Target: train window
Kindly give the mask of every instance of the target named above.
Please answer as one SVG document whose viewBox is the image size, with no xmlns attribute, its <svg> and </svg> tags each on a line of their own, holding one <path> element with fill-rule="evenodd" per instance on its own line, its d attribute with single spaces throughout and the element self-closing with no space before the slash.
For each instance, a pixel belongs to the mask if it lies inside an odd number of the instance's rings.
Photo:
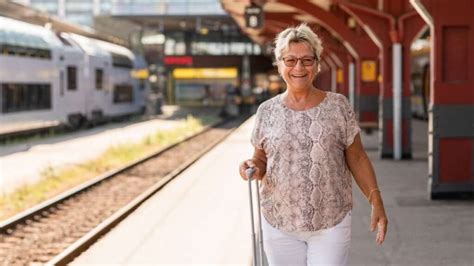
<svg viewBox="0 0 474 266">
<path fill-rule="evenodd" d="M 103 69 L 97 68 L 96 67 L 95 74 L 95 85 L 97 90 L 102 90 L 103 88 Z"/>
<path fill-rule="evenodd" d="M 16 49 L 13 47 L 9 47 L 8 52 L 9 55 L 16 55 L 17 53 L 16 54 Z"/>
<path fill-rule="evenodd" d="M 21 56 L 28 56 L 28 49 L 26 49 L 23 47 L 17 47 L 17 54 Z"/>
<path fill-rule="evenodd" d="M 0 45 L 0 53 L 4 55 L 8 55 L 8 47 L 4 45 Z"/>
<path fill-rule="evenodd" d="M 132 86 L 128 84 L 123 84 L 125 85 L 117 85 L 114 87 L 113 98 L 113 102 L 116 103 L 127 103 L 133 102 L 133 88 Z"/>
<path fill-rule="evenodd" d="M 27 57 L 43 59 L 51 59 L 51 54 L 50 50 L 45 49 L 41 49 L 29 47 L 15 45 L 7 44 L 0 44 L 0 53 L 4 55 Z"/>
<path fill-rule="evenodd" d="M 61 69 L 59 73 L 60 75 L 59 85 L 60 89 L 60 95 L 63 96 L 64 94 L 64 71 L 62 70 Z"/>
<path fill-rule="evenodd" d="M 48 84 L 2 84 L 1 89 L 1 99 L 2 97 L 1 112 L 4 113 L 11 113 L 25 111 L 42 110 L 47 109 L 51 109 L 51 86 Z"/>
<path fill-rule="evenodd" d="M 51 52 L 48 50 L 40 50 L 40 57 L 43 58 L 51 58 Z"/>
<path fill-rule="evenodd" d="M 67 85 L 68 83 L 67 89 L 70 90 L 77 90 L 77 68 L 74 66 L 68 66 L 67 69 Z"/>
<path fill-rule="evenodd" d="M 45 54 L 46 52 L 46 57 L 49 58 L 53 57 L 51 55 L 51 51 L 47 50 L 46 50 Z"/>
<path fill-rule="evenodd" d="M 112 63 L 114 67 L 131 68 L 133 68 L 133 63 L 130 58 L 129 58 L 126 56 L 118 54 L 112 53 Z"/>
</svg>

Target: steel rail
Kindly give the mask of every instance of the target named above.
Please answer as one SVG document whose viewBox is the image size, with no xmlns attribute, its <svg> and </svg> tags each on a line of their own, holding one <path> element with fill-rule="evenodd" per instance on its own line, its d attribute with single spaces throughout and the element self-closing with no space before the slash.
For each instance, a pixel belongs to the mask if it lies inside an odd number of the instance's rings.
<svg viewBox="0 0 474 266">
<path fill-rule="evenodd" d="M 117 211 L 112 215 L 98 225 L 88 233 L 73 243 L 69 247 L 46 263 L 45 265 L 66 265 L 71 262 L 94 243 L 129 215 L 143 203 L 163 188 L 164 186 L 175 178 L 218 144 L 227 138 L 237 127 L 234 127 L 222 137 L 216 140 L 200 152 L 188 160 L 179 167 L 164 177 L 163 178 L 141 194 L 128 204 Z"/>
<path fill-rule="evenodd" d="M 203 134 L 213 128 L 228 122 L 230 120 L 225 120 L 206 126 L 203 130 L 180 141 L 166 146 L 150 153 L 120 168 L 111 170 L 91 180 L 64 192 L 57 196 L 45 201 L 22 212 L 10 218 L 0 222 L 0 234 L 9 234 L 17 225 L 22 224 L 29 220 L 35 220 L 41 217 L 46 216 L 49 214 L 48 210 L 58 205 L 62 202 L 79 194 L 127 170 L 152 158 L 160 155 L 184 142 Z"/>
</svg>

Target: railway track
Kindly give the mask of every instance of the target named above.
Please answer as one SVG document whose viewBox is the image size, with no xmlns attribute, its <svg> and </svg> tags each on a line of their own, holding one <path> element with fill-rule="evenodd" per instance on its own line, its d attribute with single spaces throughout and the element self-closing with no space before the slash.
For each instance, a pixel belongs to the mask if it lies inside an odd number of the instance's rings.
<svg viewBox="0 0 474 266">
<path fill-rule="evenodd" d="M 143 202 L 162 188 L 166 184 L 226 137 L 242 122 L 235 119 L 207 129 L 176 144 L 167 147 L 157 152 L 144 157 L 120 169 L 105 174 L 83 185 L 22 213 L 0 224 L 0 265 L 32 265 L 39 264 L 64 265 L 71 261 L 105 233 L 122 220 Z"/>
</svg>

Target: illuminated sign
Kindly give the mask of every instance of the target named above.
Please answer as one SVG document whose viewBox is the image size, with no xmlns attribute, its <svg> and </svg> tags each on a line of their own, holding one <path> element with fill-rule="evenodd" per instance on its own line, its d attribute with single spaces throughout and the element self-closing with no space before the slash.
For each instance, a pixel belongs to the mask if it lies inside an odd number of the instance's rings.
<svg viewBox="0 0 474 266">
<path fill-rule="evenodd" d="M 362 81 L 367 82 L 377 81 L 376 68 L 376 63 L 375 61 L 367 60 L 361 62 L 361 77 Z"/>
<path fill-rule="evenodd" d="M 144 79 L 148 78 L 149 74 L 149 73 L 148 69 L 139 69 L 135 70 L 132 70 L 131 72 L 131 76 L 136 79 Z"/>
<path fill-rule="evenodd" d="M 336 75 L 337 73 L 336 77 L 337 77 L 336 79 L 337 83 L 343 83 L 344 80 L 343 71 L 342 69 L 338 69 Z"/>
<path fill-rule="evenodd" d="M 261 7 L 256 5 L 253 5 L 245 7 L 245 17 L 246 27 L 256 29 L 263 27 L 263 20 L 264 22 L 263 15 L 263 11 Z"/>
<path fill-rule="evenodd" d="M 141 42 L 143 43 L 141 44 L 148 45 L 158 44 L 160 45 L 164 43 L 165 41 L 165 35 L 161 34 L 156 34 L 158 35 L 146 36 L 142 37 Z"/>
<path fill-rule="evenodd" d="M 173 71 L 173 77 L 176 79 L 209 79 L 230 78 L 237 78 L 238 74 L 237 68 L 175 68 Z"/>
<path fill-rule="evenodd" d="M 193 63 L 193 58 L 190 56 L 167 56 L 169 57 L 164 57 L 164 64 L 167 65 L 192 65 Z"/>
</svg>

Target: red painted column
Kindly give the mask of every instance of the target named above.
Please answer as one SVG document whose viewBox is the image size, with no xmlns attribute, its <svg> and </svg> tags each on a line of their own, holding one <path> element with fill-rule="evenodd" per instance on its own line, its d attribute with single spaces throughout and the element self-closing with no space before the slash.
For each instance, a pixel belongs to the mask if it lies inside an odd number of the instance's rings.
<svg viewBox="0 0 474 266">
<path fill-rule="evenodd" d="M 381 128 L 378 120 L 379 114 L 379 96 L 381 89 L 381 87 L 378 81 L 379 71 L 378 65 L 380 64 L 380 60 L 378 56 L 380 49 L 361 48 L 359 58 L 355 60 L 355 78 L 356 82 L 355 103 L 355 109 L 358 110 L 359 121 L 361 128 Z M 367 76 L 363 66 L 369 66 L 373 64 L 376 66 L 375 69 L 374 77 Z M 366 40 L 367 44 L 370 41 L 370 40 Z"/>
<path fill-rule="evenodd" d="M 353 61 L 351 55 L 345 52 L 340 51 L 336 49 L 332 49 L 332 52 L 337 58 L 340 62 L 340 65 L 338 65 L 336 76 L 336 82 L 337 88 L 336 92 L 345 95 L 348 99 L 349 97 L 349 61 Z"/>
<path fill-rule="evenodd" d="M 335 53 L 342 63 L 342 67 L 338 69 L 337 76 L 337 88 L 338 88 L 337 92 L 349 97 L 349 62 L 353 61 L 351 56 L 347 53 L 341 53 L 337 51 L 335 51 Z"/>
<path fill-rule="evenodd" d="M 330 56 L 334 57 L 334 60 L 337 66 L 336 83 L 336 92 L 344 95 L 349 98 L 349 62 L 353 62 L 353 58 L 350 54 L 346 49 L 338 40 L 331 36 L 329 32 L 321 30 L 318 34 L 324 41 L 323 46 Z"/>
<path fill-rule="evenodd" d="M 315 86 L 319 88 L 326 91 L 330 91 L 331 85 L 331 69 L 327 62 L 325 61 L 328 59 L 322 58 L 321 65 L 321 70 L 318 74 L 315 80 Z"/>
<path fill-rule="evenodd" d="M 337 92 L 336 73 L 339 66 L 332 56 L 330 50 L 329 52 L 327 48 L 326 50 L 323 50 L 323 55 L 322 55 L 329 68 L 330 83 L 328 88 L 327 89 L 327 90 L 335 92 Z"/>
<path fill-rule="evenodd" d="M 393 70 L 392 63 L 393 53 L 392 49 L 394 44 L 400 44 L 402 48 L 402 60 L 403 68 L 402 76 L 401 129 L 401 158 L 408 159 L 412 157 L 411 138 L 410 86 L 409 87 L 410 77 L 410 56 L 409 51 L 411 43 L 416 34 L 422 29 L 424 24 L 422 20 L 413 10 L 408 7 L 408 0 L 398 1 L 386 1 L 383 2 L 385 7 L 384 10 L 379 10 L 361 3 L 357 4 L 352 2 L 359 2 L 357 1 L 340 1 L 340 6 L 349 13 L 357 18 L 358 22 L 364 25 L 372 39 L 380 47 L 380 65 L 381 81 L 379 119 L 379 127 L 381 136 L 380 141 L 380 154 L 382 158 L 394 158 L 394 133 L 393 120 L 394 116 L 393 107 Z"/>
<path fill-rule="evenodd" d="M 459 0 L 454 2 L 447 0 L 418 0 L 411 2 L 417 9 L 430 26 L 432 46 L 431 55 L 431 88 L 429 118 L 429 190 L 432 198 L 442 198 L 466 194 L 472 197 L 474 190 L 474 54 L 472 49 L 474 45 L 474 0 Z"/>
</svg>

